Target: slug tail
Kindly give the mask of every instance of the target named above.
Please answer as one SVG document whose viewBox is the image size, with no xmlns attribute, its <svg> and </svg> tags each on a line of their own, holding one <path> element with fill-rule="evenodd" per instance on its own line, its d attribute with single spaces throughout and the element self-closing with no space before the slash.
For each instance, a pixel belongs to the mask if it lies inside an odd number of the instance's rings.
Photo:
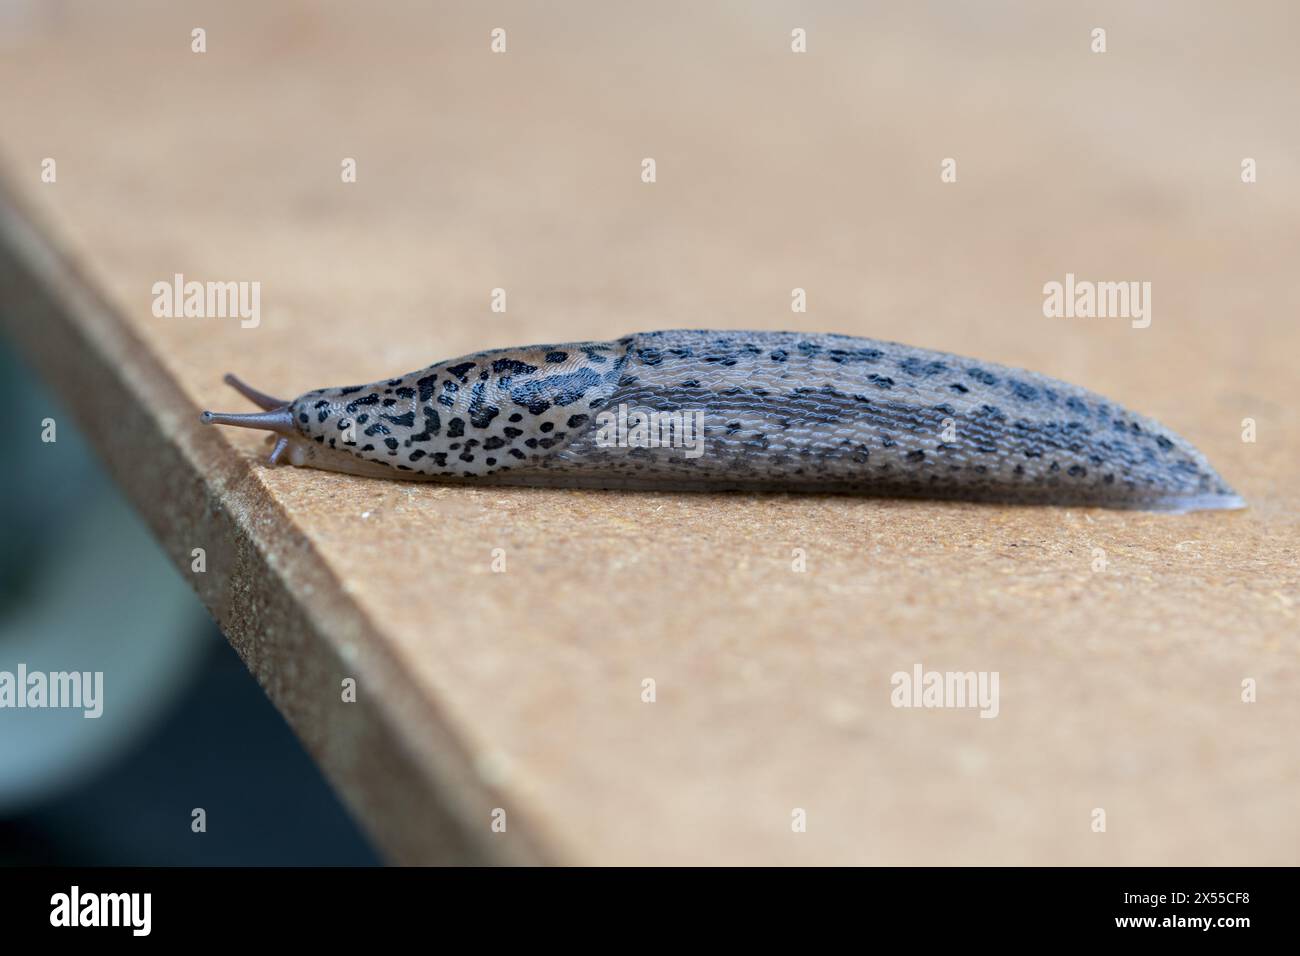
<svg viewBox="0 0 1300 956">
<path fill-rule="evenodd" d="M 1240 510 L 1248 507 L 1246 501 L 1234 492 L 1229 491 L 1224 493 L 1213 493 L 1193 495 L 1172 495 L 1142 503 L 1141 507 L 1148 510 L 1179 514 L 1203 511 L 1232 510 Z"/>
</svg>

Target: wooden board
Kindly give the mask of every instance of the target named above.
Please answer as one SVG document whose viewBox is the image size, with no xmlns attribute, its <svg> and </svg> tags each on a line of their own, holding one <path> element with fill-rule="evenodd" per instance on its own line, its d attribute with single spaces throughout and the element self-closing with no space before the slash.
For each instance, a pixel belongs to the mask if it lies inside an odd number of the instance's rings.
<svg viewBox="0 0 1300 956">
<path fill-rule="evenodd" d="M 1021 4 L 864 10 L 855 5 L 154 3 L 38 5 L 7 21 L 0 104 L 0 316 L 6 333 L 76 412 L 109 468 L 187 576 L 192 547 L 207 548 L 208 568 L 193 584 L 239 652 L 389 858 L 397 862 L 1293 864 L 1300 861 L 1300 670 L 1297 666 L 1297 229 L 1300 195 L 1296 14 L 1288 4 L 1103 4 L 1086 11 Z M 267 465 L 258 436 L 200 427 L 200 408 L 246 408 L 220 381 L 232 369 L 273 394 L 376 379 L 480 348 L 678 327 L 809 329 L 892 339 L 1027 367 L 1086 385 L 1165 422 L 1200 446 L 1251 505 L 1246 511 L 1181 516 L 840 498 L 477 489 L 383 482 Z M 1000 713 L 893 708 L 890 677 L 920 664 L 927 670 L 999 672 Z M 1043 285 L 1066 277 L 1152 283 L 1152 321 L 1043 317 Z M 260 281 L 260 321 L 154 317 L 152 286 L 177 274 L 199 281 Z M 790 52 L 793 28 L 806 29 L 808 53 Z M 806 289 L 808 312 L 791 312 L 791 289 Z M 1107 53 L 1090 52 L 1096 26 L 1107 29 Z M 339 700 L 346 677 L 358 681 L 357 703 Z M 506 29 L 507 53 L 491 53 L 494 27 Z M 1241 182 L 1244 158 L 1257 161 L 1258 182 Z M 191 52 L 192 29 L 206 30 L 206 53 Z M 956 159 L 957 182 L 940 181 L 944 159 Z M 42 182 L 43 159 L 56 160 L 57 182 Z"/>
</svg>

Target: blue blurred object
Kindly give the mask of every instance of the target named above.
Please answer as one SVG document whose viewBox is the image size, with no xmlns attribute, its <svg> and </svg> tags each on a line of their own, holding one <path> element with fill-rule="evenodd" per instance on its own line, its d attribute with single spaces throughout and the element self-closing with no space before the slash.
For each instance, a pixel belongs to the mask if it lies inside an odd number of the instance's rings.
<svg viewBox="0 0 1300 956">
<path fill-rule="evenodd" d="M 372 865 L 378 859 L 292 733 L 211 622 L 205 610 L 98 467 L 69 417 L 0 342 L 0 400 L 10 411 L 9 457 L 0 475 L 0 634 L 0 670 L 103 672 L 103 716 L 87 719 L 79 709 L 0 709 L 0 863 L 103 865 L 243 864 L 248 865 Z M 196 807 L 206 813 L 206 833 L 190 827 Z M 54 421 L 56 441 L 42 441 L 49 420 Z"/>
</svg>

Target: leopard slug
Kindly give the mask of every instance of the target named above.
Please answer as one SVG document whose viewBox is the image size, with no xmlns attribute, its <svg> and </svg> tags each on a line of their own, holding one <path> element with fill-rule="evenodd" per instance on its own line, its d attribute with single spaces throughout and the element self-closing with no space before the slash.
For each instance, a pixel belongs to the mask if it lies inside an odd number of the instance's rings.
<svg viewBox="0 0 1300 956">
<path fill-rule="evenodd" d="M 202 413 L 203 422 L 265 429 L 277 434 L 270 461 L 376 477 L 494 484 L 664 490 L 742 490 L 840 493 L 1182 511 L 1245 507 L 1196 447 L 1157 423 L 1087 390 L 1029 371 L 889 342 L 832 334 L 679 330 L 633 334 L 614 341 L 532 346 L 479 352 L 373 384 L 312 390 L 290 401 L 267 396 L 228 374 L 226 381 L 264 411 L 250 414 Z"/>
</svg>

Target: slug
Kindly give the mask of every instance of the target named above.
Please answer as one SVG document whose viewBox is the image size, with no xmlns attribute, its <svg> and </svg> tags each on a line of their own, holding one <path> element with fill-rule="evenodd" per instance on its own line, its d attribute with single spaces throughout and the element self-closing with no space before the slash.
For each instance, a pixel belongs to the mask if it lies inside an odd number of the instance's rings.
<svg viewBox="0 0 1300 956">
<path fill-rule="evenodd" d="M 633 334 L 614 341 L 532 346 L 479 352 L 373 384 L 312 390 L 291 401 L 269 397 L 228 374 L 226 381 L 264 411 L 250 414 L 201 413 L 203 422 L 270 430 L 278 436 L 269 460 L 374 477 L 519 485 L 666 490 L 752 490 L 841 493 L 1180 511 L 1245 507 L 1243 502 L 1188 440 L 1100 395 L 1037 373 L 889 342 L 830 334 L 678 330 Z"/>
</svg>

